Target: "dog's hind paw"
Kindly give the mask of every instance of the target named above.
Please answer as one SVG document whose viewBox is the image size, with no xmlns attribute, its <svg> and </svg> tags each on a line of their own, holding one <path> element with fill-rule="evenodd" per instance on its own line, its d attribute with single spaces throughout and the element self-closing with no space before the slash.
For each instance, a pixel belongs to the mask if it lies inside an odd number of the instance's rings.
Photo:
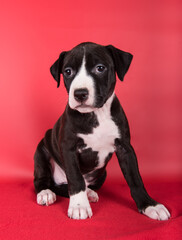
<svg viewBox="0 0 182 240">
<path fill-rule="evenodd" d="M 142 213 L 152 219 L 159 220 L 168 220 L 170 218 L 170 214 L 166 207 L 165 206 L 161 204 L 157 204 L 156 206 L 150 206 L 146 208 L 146 209 L 142 211 Z"/>
<path fill-rule="evenodd" d="M 44 190 L 43 190 L 37 194 L 37 202 L 39 205 L 43 205 L 50 206 L 48 205 L 53 204 L 56 200 L 56 195 L 55 193 L 48 189 Z"/>
<path fill-rule="evenodd" d="M 89 188 L 87 188 L 87 195 L 89 202 L 98 202 L 99 198 L 97 193 Z"/>
</svg>

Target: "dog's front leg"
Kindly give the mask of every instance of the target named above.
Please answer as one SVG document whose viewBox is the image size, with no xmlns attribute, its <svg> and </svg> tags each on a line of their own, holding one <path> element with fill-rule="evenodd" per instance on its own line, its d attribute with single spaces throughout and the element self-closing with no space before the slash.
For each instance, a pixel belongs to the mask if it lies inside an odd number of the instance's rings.
<svg viewBox="0 0 182 240">
<path fill-rule="evenodd" d="M 67 177 L 69 194 L 70 198 L 68 210 L 68 216 L 73 219 L 85 219 L 92 216 L 92 212 L 89 201 L 87 195 L 87 191 L 84 179 L 81 173 L 79 166 L 77 157 L 76 152 L 73 151 L 64 146 L 63 154 L 64 160 L 65 158 L 64 163 L 66 175 Z"/>
<path fill-rule="evenodd" d="M 145 188 L 141 177 L 139 172 L 136 155 L 132 147 L 129 142 L 123 143 L 121 140 L 117 139 L 115 143 L 116 147 L 116 153 L 121 169 L 128 184 L 130 188 L 132 198 L 133 198 L 136 203 L 137 206 L 139 211 L 140 212 L 153 219 L 163 220 L 167 220 L 170 216 L 169 212 L 168 211 L 164 206 L 164 205 L 158 203 L 149 196 Z"/>
</svg>

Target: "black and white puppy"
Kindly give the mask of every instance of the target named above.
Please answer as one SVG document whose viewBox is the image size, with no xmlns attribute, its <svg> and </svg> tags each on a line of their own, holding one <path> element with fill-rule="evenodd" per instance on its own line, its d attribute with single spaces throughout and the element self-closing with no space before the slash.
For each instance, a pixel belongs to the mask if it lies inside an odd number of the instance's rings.
<svg viewBox="0 0 182 240">
<path fill-rule="evenodd" d="M 138 208 L 139 212 L 144 214 L 153 219 L 166 220 L 171 216 L 166 208 L 151 198 L 145 190 L 138 168 L 136 155 L 130 143 L 130 132 L 126 116 L 114 92 L 116 81 L 116 72 L 119 79 L 122 81 L 129 67 L 132 59 L 132 54 L 119 50 L 111 45 L 104 46 L 89 42 L 80 44 L 71 50 L 60 54 L 59 59 L 51 66 L 51 74 L 57 82 L 58 88 L 60 83 L 60 74 L 63 75 L 65 87 L 69 95 L 68 103 L 63 114 L 58 120 L 52 129 L 48 130 L 38 146 L 34 158 L 34 183 L 37 194 L 37 203 L 41 205 L 48 205 L 56 202 L 56 194 L 61 196 L 70 197 L 68 211 L 68 217 L 75 219 L 85 219 L 92 216 L 92 211 L 89 202 L 97 202 L 99 198 L 97 194 L 94 190 L 101 187 L 106 177 L 106 167 L 114 152 L 116 153 L 121 169 L 130 188 L 131 194 Z"/>
</svg>

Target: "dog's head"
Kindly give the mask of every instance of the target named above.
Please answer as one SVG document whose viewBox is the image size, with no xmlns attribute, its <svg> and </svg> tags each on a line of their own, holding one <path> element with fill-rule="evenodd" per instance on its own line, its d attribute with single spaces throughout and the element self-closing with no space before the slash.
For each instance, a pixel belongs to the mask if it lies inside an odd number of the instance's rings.
<svg viewBox="0 0 182 240">
<path fill-rule="evenodd" d="M 69 95 L 69 99 L 68 103 L 71 108 L 78 111 L 82 113 L 92 112 L 96 108 L 102 107 L 107 100 L 113 93 L 116 81 L 116 77 L 115 73 L 117 73 L 118 78 L 122 81 L 130 65 L 132 58 L 131 54 L 120 50 L 116 48 L 111 45 L 105 46 L 87 42 L 80 44 L 74 48 L 70 51 L 64 52 L 61 53 L 58 60 L 51 66 L 51 73 L 54 78 L 57 82 L 57 87 L 59 87 L 60 81 L 60 74 L 62 74 L 64 79 L 64 83 L 66 88 Z"/>
</svg>

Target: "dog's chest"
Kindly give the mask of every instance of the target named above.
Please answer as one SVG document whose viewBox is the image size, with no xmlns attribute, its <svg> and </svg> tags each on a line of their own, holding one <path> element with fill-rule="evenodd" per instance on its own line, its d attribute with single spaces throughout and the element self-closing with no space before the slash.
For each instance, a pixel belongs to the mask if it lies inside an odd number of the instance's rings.
<svg viewBox="0 0 182 240">
<path fill-rule="evenodd" d="M 104 166 L 105 165 L 105 161 L 109 153 L 114 153 L 115 149 L 114 145 L 115 139 L 119 137 L 119 133 L 118 128 L 112 119 L 110 113 L 110 109 L 107 108 L 107 106 L 97 110 L 95 113 L 97 117 L 99 124 L 96 128 L 93 128 L 93 132 L 90 134 L 78 134 L 79 137 L 83 139 L 83 140 L 86 145 L 85 149 L 91 148 L 93 152 L 94 151 L 98 152 L 98 164 L 96 168 L 100 168 Z"/>
</svg>

